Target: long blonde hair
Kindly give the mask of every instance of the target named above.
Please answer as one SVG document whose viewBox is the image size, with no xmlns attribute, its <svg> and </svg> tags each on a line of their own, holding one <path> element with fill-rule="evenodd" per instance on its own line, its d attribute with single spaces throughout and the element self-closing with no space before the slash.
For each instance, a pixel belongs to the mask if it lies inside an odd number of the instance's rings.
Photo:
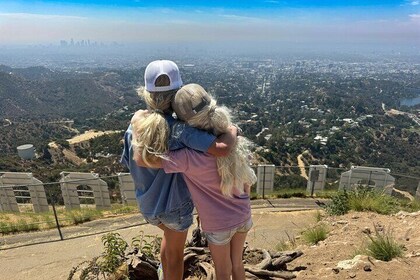
<svg viewBox="0 0 420 280">
<path fill-rule="evenodd" d="M 134 149 L 134 157 L 140 156 L 145 163 L 150 165 L 156 162 L 157 158 L 167 159 L 168 145 L 168 138 L 170 133 L 170 129 L 164 115 L 166 113 L 171 113 L 171 102 L 176 92 L 177 91 L 157 92 L 150 93 L 143 88 L 139 88 L 138 93 L 145 101 L 149 111 L 141 111 L 136 112 L 131 121 L 132 129 L 132 145 Z"/>
<path fill-rule="evenodd" d="M 232 124 L 230 111 L 226 106 L 216 106 L 216 100 L 212 97 L 198 84 L 189 84 L 179 89 L 173 102 L 173 107 L 180 107 L 191 106 L 191 94 L 205 97 L 209 100 L 209 104 L 205 106 L 193 116 L 188 119 L 183 118 L 190 126 L 199 128 L 207 131 L 217 136 L 221 134 L 229 132 L 229 126 Z M 218 172 L 221 178 L 221 190 L 224 196 L 231 196 L 235 187 L 242 193 L 245 187 L 249 187 L 255 183 L 257 179 L 255 173 L 249 164 L 251 153 L 250 148 L 252 144 L 249 140 L 242 136 L 238 136 L 236 143 L 230 154 L 226 157 L 217 157 Z M 177 103 L 184 103 L 182 104 L 175 104 Z"/>
</svg>

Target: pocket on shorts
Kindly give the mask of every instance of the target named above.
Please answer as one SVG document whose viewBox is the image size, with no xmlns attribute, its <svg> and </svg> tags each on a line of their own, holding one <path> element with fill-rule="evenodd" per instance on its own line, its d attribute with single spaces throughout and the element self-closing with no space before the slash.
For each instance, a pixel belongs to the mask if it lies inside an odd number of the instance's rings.
<svg viewBox="0 0 420 280">
<path fill-rule="evenodd" d="M 160 219 L 164 225 L 173 230 L 178 231 L 184 231 L 188 229 L 192 224 L 193 220 L 193 216 L 192 214 L 194 206 L 193 206 L 192 202 L 187 202 L 179 208 L 174 210 L 169 213 L 162 214 L 161 219 Z"/>
</svg>

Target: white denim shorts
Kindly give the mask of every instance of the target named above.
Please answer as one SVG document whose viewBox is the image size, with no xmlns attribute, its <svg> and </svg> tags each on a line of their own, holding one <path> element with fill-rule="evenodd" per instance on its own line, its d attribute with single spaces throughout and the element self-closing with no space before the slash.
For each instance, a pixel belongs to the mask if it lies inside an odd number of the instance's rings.
<svg viewBox="0 0 420 280">
<path fill-rule="evenodd" d="M 253 224 L 252 220 L 250 217 L 248 220 L 236 227 L 232 229 L 226 231 L 218 232 L 204 232 L 205 237 L 206 237 L 208 242 L 215 245 L 224 245 L 230 242 L 233 236 L 237 233 L 247 233 L 251 228 Z"/>
</svg>

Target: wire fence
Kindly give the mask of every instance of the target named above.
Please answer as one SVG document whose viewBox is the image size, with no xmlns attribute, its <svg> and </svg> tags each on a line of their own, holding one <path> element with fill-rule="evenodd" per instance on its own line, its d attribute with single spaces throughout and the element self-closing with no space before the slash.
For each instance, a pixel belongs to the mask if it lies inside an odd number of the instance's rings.
<svg viewBox="0 0 420 280">
<path fill-rule="evenodd" d="M 93 183 L 102 180 L 106 185 L 107 192 L 103 192 L 110 202 L 110 207 L 103 207 L 112 215 L 132 213 L 138 213 L 138 207 L 135 201 L 134 185 L 124 186 L 125 181 L 120 178 L 132 178 L 126 173 L 107 176 L 92 175 L 81 178 L 65 179 L 65 174 L 71 174 L 67 171 L 59 182 L 47 182 L 43 183 L 38 181 L 31 183 L 24 181 L 15 180 L 16 184 L 7 184 L 7 180 L 2 179 L 6 174 L 10 176 L 14 172 L 0 172 L 0 233 L 4 236 L 20 232 L 30 232 L 48 229 L 56 229 L 55 236 L 63 240 L 62 227 L 81 224 L 104 217 L 104 212 L 99 209 L 96 196 L 98 192 Z M 274 171 L 272 183 L 273 192 L 292 191 L 306 193 L 310 184 L 311 169 L 307 166 L 303 167 L 297 166 L 274 166 Z M 413 196 L 419 196 L 420 181 L 419 177 L 404 174 L 388 173 L 394 178 L 393 187 L 409 193 Z M 326 167 L 326 172 L 324 186 L 324 191 L 335 191 L 339 189 L 342 178 L 350 169 Z M 79 202 L 74 205 L 67 203 L 64 185 L 71 184 L 75 187 L 75 199 Z M 137 214 L 133 218 L 120 216 L 119 220 L 125 227 L 129 224 L 134 225 L 145 223 Z M 36 202 L 39 197 L 45 197 L 46 211 L 36 211 Z M 369 177 L 364 181 L 368 185 L 377 183 Z M 257 192 L 257 184 L 251 188 L 253 192 Z M 113 181 L 112 187 L 108 187 L 108 181 Z M 127 199 L 130 195 L 127 190 L 131 191 L 131 201 Z M 33 187 L 43 187 L 34 191 Z M 253 166 L 257 174 L 258 168 Z M 17 207 L 7 207 L 13 204 Z M 104 227 L 102 231 L 109 230 Z M 0 239 L 0 250 L 2 244 Z"/>
</svg>

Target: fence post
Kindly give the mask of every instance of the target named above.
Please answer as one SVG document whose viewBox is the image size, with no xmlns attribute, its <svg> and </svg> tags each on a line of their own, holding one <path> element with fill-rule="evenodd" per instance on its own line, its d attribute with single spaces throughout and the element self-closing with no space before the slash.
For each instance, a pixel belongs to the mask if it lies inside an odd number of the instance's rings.
<svg viewBox="0 0 420 280">
<path fill-rule="evenodd" d="M 52 198 L 51 201 L 52 206 L 55 219 L 58 232 L 59 232 L 60 238 L 62 240 L 64 240 L 63 237 L 60 226 L 58 219 L 58 218 L 55 206 L 55 200 L 56 198 L 54 193 L 51 197 Z"/>
</svg>

